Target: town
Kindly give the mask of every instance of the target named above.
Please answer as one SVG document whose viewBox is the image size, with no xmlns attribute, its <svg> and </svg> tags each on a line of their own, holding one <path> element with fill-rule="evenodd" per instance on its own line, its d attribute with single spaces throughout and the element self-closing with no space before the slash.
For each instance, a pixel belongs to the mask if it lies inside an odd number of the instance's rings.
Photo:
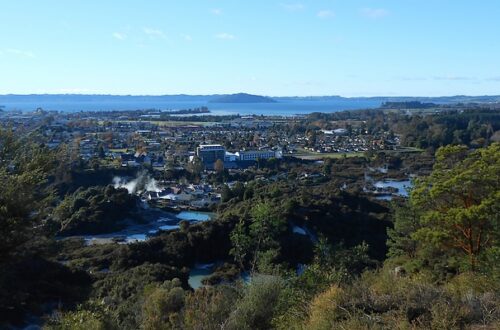
<svg viewBox="0 0 500 330">
<path fill-rule="evenodd" d="M 38 109 L 32 112 L 0 112 L 2 125 L 19 131 L 30 130 L 36 131 L 50 149 L 63 148 L 75 166 L 86 164 L 93 169 L 122 169 L 131 173 L 144 169 L 158 180 L 154 190 L 138 190 L 144 200 L 155 201 L 166 207 L 179 208 L 208 209 L 221 201 L 223 183 L 231 187 L 237 182 L 208 181 L 210 174 L 226 172 L 236 175 L 244 173 L 248 168 L 283 160 L 320 160 L 326 157 L 347 157 L 375 151 L 392 151 L 400 149 L 400 138 L 389 130 L 385 131 L 369 132 L 365 120 L 342 120 L 331 122 L 326 129 L 304 127 L 302 116 L 289 117 L 271 116 L 210 116 L 208 108 L 170 111 L 149 110 L 135 111 L 88 112 L 63 113 Z M 175 171 L 194 173 L 189 182 L 185 178 L 177 179 L 164 175 Z M 316 174 L 305 172 L 304 176 Z"/>
</svg>

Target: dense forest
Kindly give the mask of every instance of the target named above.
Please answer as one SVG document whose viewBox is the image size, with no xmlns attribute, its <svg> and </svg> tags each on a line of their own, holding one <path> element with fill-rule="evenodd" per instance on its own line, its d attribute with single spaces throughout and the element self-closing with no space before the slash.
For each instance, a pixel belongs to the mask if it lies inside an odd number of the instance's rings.
<svg viewBox="0 0 500 330">
<path fill-rule="evenodd" d="M 426 149 L 420 153 L 407 155 L 368 153 L 363 157 L 329 159 L 320 164 L 304 161 L 286 160 L 263 162 L 233 180 L 247 182 L 224 187 L 215 220 L 191 224 L 183 221 L 178 230 L 167 230 L 141 243 L 88 245 L 81 239 L 64 237 L 75 232 L 102 233 L 122 228 L 124 218 L 141 222 L 140 201 L 124 189 L 97 183 L 109 170 L 82 166 L 64 148 L 50 149 L 33 133 L 20 134 L 7 129 L 0 131 L 0 327 L 21 326 L 31 319 L 42 319 L 46 329 L 465 329 L 494 329 L 500 327 L 500 146 L 493 134 L 500 129 L 499 112 L 481 111 L 408 116 L 389 112 L 366 111 L 311 115 L 302 122 L 287 128 L 291 131 L 328 129 L 331 122 L 355 118 L 361 121 L 367 131 L 388 127 L 401 136 L 402 145 Z M 368 195 L 359 180 L 366 168 L 388 163 L 388 168 L 419 172 L 408 198 L 395 198 L 390 202 Z M 188 284 L 189 271 L 195 263 L 215 262 L 217 267 L 201 288 L 193 289 Z M 211 174 L 214 182 L 225 182 L 231 177 L 228 171 Z M 285 179 L 263 183 L 258 176 L 274 176 L 286 172 Z M 322 175 L 301 178 L 304 166 Z M 172 177 L 191 174 L 169 170 Z"/>
</svg>

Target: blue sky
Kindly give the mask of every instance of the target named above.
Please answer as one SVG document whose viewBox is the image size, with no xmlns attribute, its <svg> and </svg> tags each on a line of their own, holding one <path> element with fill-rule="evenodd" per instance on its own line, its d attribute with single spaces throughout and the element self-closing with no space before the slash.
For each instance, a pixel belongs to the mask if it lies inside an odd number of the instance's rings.
<svg viewBox="0 0 500 330">
<path fill-rule="evenodd" d="M 355 0 L 276 1 L 272 0 L 143 0 L 0 0 L 0 93 L 86 93 L 135 94 L 201 94 L 246 92 L 273 96 L 292 95 L 341 95 L 346 96 L 403 95 L 426 96 L 466 94 L 471 95 L 500 94 L 500 0 L 389 0 L 385 1 Z"/>
</svg>

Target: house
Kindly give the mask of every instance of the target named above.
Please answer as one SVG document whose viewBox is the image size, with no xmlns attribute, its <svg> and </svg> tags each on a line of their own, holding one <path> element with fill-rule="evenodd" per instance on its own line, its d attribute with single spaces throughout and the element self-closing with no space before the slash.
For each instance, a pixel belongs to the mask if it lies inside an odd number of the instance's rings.
<svg viewBox="0 0 500 330">
<path fill-rule="evenodd" d="M 172 193 L 165 196 L 164 199 L 165 199 L 178 202 L 187 202 L 192 200 L 193 196 L 189 194 L 183 192 L 179 194 L 174 194 Z"/>
</svg>

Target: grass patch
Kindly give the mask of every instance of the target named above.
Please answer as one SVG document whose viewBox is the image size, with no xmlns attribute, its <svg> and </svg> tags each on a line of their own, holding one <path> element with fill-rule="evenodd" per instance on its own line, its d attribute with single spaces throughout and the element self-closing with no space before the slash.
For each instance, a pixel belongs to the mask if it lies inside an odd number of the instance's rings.
<svg viewBox="0 0 500 330">
<path fill-rule="evenodd" d="M 123 149 L 109 149 L 109 152 L 116 153 L 125 153 L 129 150 L 125 148 L 121 148 Z"/>
<path fill-rule="evenodd" d="M 361 152 L 339 153 L 319 153 L 310 151 L 303 149 L 299 149 L 299 152 L 296 153 L 292 155 L 293 157 L 305 160 L 318 160 L 326 158 L 332 158 L 337 159 L 345 157 L 363 157 L 365 153 Z"/>
<path fill-rule="evenodd" d="M 366 153 L 362 152 L 335 153 L 319 153 L 303 149 L 304 148 L 299 148 L 297 153 L 292 154 L 292 158 L 293 157 L 304 160 L 319 160 L 328 158 L 335 159 L 355 157 L 364 157 Z M 411 147 L 401 147 L 396 150 L 380 150 L 375 152 L 383 152 L 388 154 L 407 153 L 418 153 L 423 151 L 422 149 Z"/>
</svg>

